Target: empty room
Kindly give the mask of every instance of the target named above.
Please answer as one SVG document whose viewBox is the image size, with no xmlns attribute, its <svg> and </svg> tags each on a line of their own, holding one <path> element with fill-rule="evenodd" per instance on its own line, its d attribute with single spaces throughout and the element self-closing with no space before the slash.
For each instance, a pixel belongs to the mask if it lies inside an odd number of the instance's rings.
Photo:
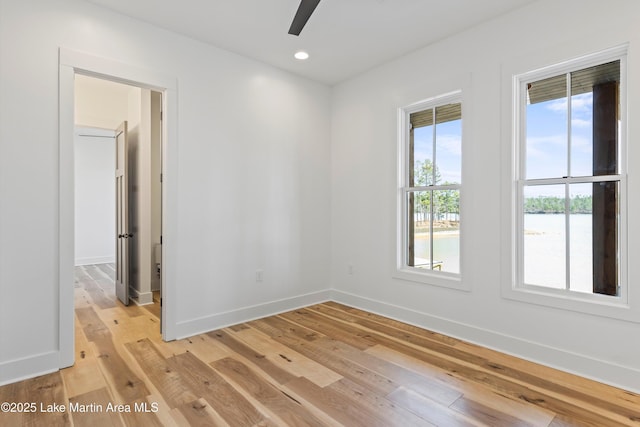
<svg viewBox="0 0 640 427">
<path fill-rule="evenodd" d="M 640 152 L 634 143 L 640 136 L 640 2 L 633 0 L 340 0 L 153 1 L 149 0 L 0 0 L 0 425 L 412 426 L 640 426 L 640 271 L 640 228 L 633 221 L 640 209 Z"/>
</svg>

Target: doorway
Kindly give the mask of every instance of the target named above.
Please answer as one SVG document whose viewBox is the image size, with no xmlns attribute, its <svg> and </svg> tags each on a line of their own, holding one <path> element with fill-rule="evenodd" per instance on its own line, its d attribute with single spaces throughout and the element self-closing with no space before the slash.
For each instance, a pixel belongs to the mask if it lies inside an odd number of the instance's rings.
<svg viewBox="0 0 640 427">
<path fill-rule="evenodd" d="M 115 295 L 126 306 L 131 302 L 141 306 L 159 303 L 161 296 L 161 196 L 162 125 L 161 120 L 162 94 L 156 91 L 88 76 L 75 75 L 75 119 L 76 123 L 75 148 L 75 266 L 115 264 L 115 278 L 103 277 L 104 283 L 115 280 Z M 113 287 L 106 287 L 107 297 L 113 298 Z M 97 268 L 95 272 L 99 274 L 104 270 Z"/>
<path fill-rule="evenodd" d="M 163 340 L 168 341 L 176 338 L 174 275 L 172 265 L 174 242 L 167 244 L 167 237 L 175 236 L 177 206 L 169 201 L 176 199 L 177 188 L 175 179 L 167 179 L 177 168 L 177 162 L 174 155 L 177 136 L 175 127 L 170 124 L 175 122 L 177 106 L 176 80 L 163 74 L 94 56 L 61 48 L 59 58 L 59 189 L 59 349 L 60 369 L 74 364 L 74 285 L 75 247 L 75 222 L 74 218 L 75 200 L 74 152 L 75 110 L 75 76 L 89 76 L 112 82 L 123 83 L 160 94 L 163 118 L 160 129 L 162 150 L 161 171 L 163 182 L 160 192 L 162 217 L 160 221 L 162 238 L 162 245 L 158 251 L 161 257 L 160 286 L 162 297 L 162 324 L 161 328 Z"/>
</svg>

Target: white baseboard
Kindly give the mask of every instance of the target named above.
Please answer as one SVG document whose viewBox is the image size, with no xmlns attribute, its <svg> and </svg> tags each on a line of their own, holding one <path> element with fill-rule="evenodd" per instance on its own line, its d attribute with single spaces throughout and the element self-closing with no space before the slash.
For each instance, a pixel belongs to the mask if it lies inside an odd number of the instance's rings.
<svg viewBox="0 0 640 427">
<path fill-rule="evenodd" d="M 130 298 L 134 303 L 141 306 L 146 305 L 153 304 L 153 292 L 140 292 L 136 289 L 131 287 L 129 288 Z"/>
<path fill-rule="evenodd" d="M 493 331 L 435 316 L 383 302 L 332 289 L 331 294 L 331 300 L 430 330 L 537 363 L 640 394 L 640 370 L 631 367 L 618 365 L 579 354 L 510 336 Z"/>
<path fill-rule="evenodd" d="M 55 351 L 50 352 L 9 361 L 0 363 L 0 386 L 24 380 L 57 371 L 59 370 L 59 353 Z"/>
<path fill-rule="evenodd" d="M 188 337 L 215 330 L 225 327 L 273 315 L 318 303 L 329 301 L 331 294 L 331 290 L 326 290 L 284 299 L 242 308 L 186 321 L 180 322 L 176 325 L 176 335 L 177 339 Z"/>
<path fill-rule="evenodd" d="M 99 264 L 115 263 L 115 256 L 104 256 L 100 257 L 91 257 L 75 258 L 75 266 L 77 266 Z"/>
</svg>

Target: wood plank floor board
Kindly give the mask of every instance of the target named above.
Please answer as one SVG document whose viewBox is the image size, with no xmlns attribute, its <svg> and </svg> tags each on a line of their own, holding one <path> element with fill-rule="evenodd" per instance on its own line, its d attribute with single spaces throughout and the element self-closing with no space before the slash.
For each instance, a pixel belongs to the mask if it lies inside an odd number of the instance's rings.
<svg viewBox="0 0 640 427">
<path fill-rule="evenodd" d="M 398 384 L 404 384 L 408 387 L 420 390 L 423 395 L 444 405 L 449 405 L 462 396 L 461 392 L 449 386 L 438 381 L 409 370 L 403 367 L 386 361 L 366 352 L 359 351 L 349 345 L 333 339 L 324 338 L 315 342 L 319 345 L 323 345 L 338 357 L 343 359 L 347 359 L 359 364 L 390 379 Z"/>
<path fill-rule="evenodd" d="M 380 394 L 384 395 L 393 391 L 398 385 L 388 378 L 376 372 L 348 359 L 344 359 L 334 354 L 328 349 L 313 342 L 307 342 L 295 340 L 285 337 L 278 337 L 273 339 L 289 346 L 304 356 L 314 361 L 327 367 L 340 375 L 349 379 Z"/>
<path fill-rule="evenodd" d="M 380 326 L 389 326 L 415 334 L 433 339 L 443 344 L 454 346 L 459 346 L 463 341 L 409 324 L 351 307 L 336 302 L 331 301 L 324 303 L 311 306 L 308 309 L 346 320 L 350 319 L 352 322 L 357 323 L 363 319 L 373 322 L 365 325 L 373 325 L 372 327 L 375 331 Z"/>
<path fill-rule="evenodd" d="M 284 425 L 297 426 L 320 426 L 324 425 L 311 411 L 303 407 L 300 402 L 296 401 L 289 395 L 274 385 L 266 381 L 241 362 L 232 358 L 227 358 L 216 361 L 211 364 L 215 369 L 240 387 L 245 393 L 261 403 L 264 407 L 270 411 L 274 418 Z"/>
<path fill-rule="evenodd" d="M 107 308 L 116 306 L 116 302 L 111 298 L 109 296 L 108 291 L 104 291 L 110 287 L 111 280 L 101 273 L 98 274 L 89 267 L 86 270 L 86 275 L 78 281 L 89 295 L 94 303 L 101 308 Z"/>
<path fill-rule="evenodd" d="M 28 402 L 25 389 L 27 381 L 21 381 L 0 387 L 0 403 L 8 402 L 11 406 L 0 411 L 0 426 L 21 426 L 25 425 L 25 411 L 19 409 L 18 405 L 23 403 Z"/>
<path fill-rule="evenodd" d="M 73 421 L 74 425 L 79 426 L 105 427 L 114 426 L 123 426 L 124 422 L 120 415 L 116 412 L 107 410 L 109 403 L 114 401 L 106 388 L 102 388 L 69 398 L 69 406 Z"/>
<path fill-rule="evenodd" d="M 98 265 L 89 265 L 85 267 L 86 274 L 91 277 L 100 288 L 104 290 L 109 291 L 112 286 L 115 276 L 116 275 L 110 273 L 108 268 L 102 268 Z"/>
<path fill-rule="evenodd" d="M 300 309 L 292 312 L 283 313 L 279 317 L 289 321 L 294 324 L 298 324 L 318 333 L 328 336 L 334 337 L 334 338 L 347 343 L 361 350 L 364 350 L 372 346 L 376 345 L 376 341 L 371 340 L 369 332 L 357 327 L 344 324 L 329 323 L 324 316 L 305 309 Z"/>
<path fill-rule="evenodd" d="M 115 264 L 97 264 L 96 267 L 100 269 L 104 275 L 105 274 L 112 282 L 115 280 Z"/>
<path fill-rule="evenodd" d="M 163 342 L 159 349 L 167 358 L 185 352 L 189 352 L 195 355 L 204 362 L 207 363 L 226 357 L 230 357 L 234 354 L 230 349 L 219 342 L 211 338 L 206 334 L 202 334 L 195 336 L 186 338 L 170 342 Z"/>
<path fill-rule="evenodd" d="M 258 319 L 247 323 L 252 326 L 260 325 L 259 331 L 261 330 L 268 335 L 274 337 L 274 336 L 283 335 L 296 338 L 307 341 L 313 341 L 326 335 L 321 334 L 314 330 L 286 320 L 278 316 L 270 316 L 268 324 L 262 321 L 266 319 Z"/>
<path fill-rule="evenodd" d="M 498 378 L 494 378 L 472 370 L 468 372 L 462 367 L 440 366 L 439 363 L 421 358 L 421 354 L 410 354 L 397 349 L 388 349 L 381 346 L 366 350 L 381 357 L 387 355 L 388 359 L 398 362 L 424 373 L 449 379 L 457 388 L 465 393 L 486 393 L 486 398 L 495 402 L 504 398 L 528 405 L 532 409 L 541 409 L 545 414 L 561 415 L 568 419 L 581 420 L 590 420 L 584 425 L 601 425 L 606 426 L 629 425 L 640 425 L 640 421 L 628 420 L 619 421 L 620 417 L 617 413 L 608 413 L 608 419 L 601 417 L 601 412 L 588 411 L 578 404 L 566 403 L 573 400 L 572 396 L 566 396 L 558 398 L 539 393 L 521 385 L 503 381 Z"/>
<path fill-rule="evenodd" d="M 418 427 L 423 426 L 433 426 L 433 424 L 409 411 L 404 408 L 393 403 L 385 396 L 378 395 L 346 378 L 344 378 L 330 385 L 328 388 L 356 400 L 368 411 L 375 414 L 386 422 L 388 426 L 396 426 L 400 427 L 407 426 L 414 426 Z"/>
<path fill-rule="evenodd" d="M 415 349 L 412 347 L 401 344 L 397 345 L 386 343 L 391 348 L 427 362 L 432 365 L 437 366 L 456 375 L 486 386 L 557 413 L 566 415 L 573 418 L 583 416 L 590 417 L 607 426 L 605 420 L 598 415 L 602 407 L 590 405 L 577 399 L 573 393 L 562 395 L 551 389 L 542 389 L 532 384 L 527 384 L 520 381 L 505 377 L 499 373 L 489 372 L 481 366 L 474 366 L 464 361 L 455 361 L 448 356 L 442 356 Z M 618 412 L 610 412 L 613 419 L 607 422 L 612 423 L 614 419 L 621 423 L 625 417 Z M 608 407 L 607 403 L 603 401 L 603 406 Z"/>
<path fill-rule="evenodd" d="M 390 427 L 389 422 L 382 417 L 376 416 L 380 413 L 369 411 L 367 407 L 361 404 L 359 401 L 341 393 L 329 387 L 320 387 L 303 377 L 299 377 L 292 380 L 286 384 L 287 388 L 293 390 L 297 396 L 301 396 L 305 400 L 309 402 L 343 425 L 350 426 L 375 427 L 373 426 L 386 427 Z"/>
<path fill-rule="evenodd" d="M 211 338 L 220 342 L 226 346 L 232 351 L 240 355 L 258 367 L 264 372 L 280 384 L 287 382 L 295 378 L 293 374 L 277 365 L 266 357 L 263 353 L 259 352 L 232 336 L 226 330 L 219 330 L 207 333 Z"/>
<path fill-rule="evenodd" d="M 203 399 L 201 398 L 191 402 L 181 405 L 178 409 L 184 418 L 184 424 L 192 426 L 204 426 L 227 427 L 232 427 L 214 411 L 208 403 Z"/>
<path fill-rule="evenodd" d="M 88 341 L 95 341 L 104 337 L 111 337 L 111 333 L 109 329 L 102 321 L 96 313 L 93 307 L 87 307 L 85 308 L 79 308 L 75 310 L 78 321 Z"/>
<path fill-rule="evenodd" d="M 194 401 L 199 398 L 183 380 L 180 374 L 172 369 L 169 365 L 167 361 L 163 356 L 148 339 L 142 339 L 135 342 L 130 342 L 124 345 L 143 370 L 146 376 L 160 393 L 165 401 L 172 409 Z"/>
<path fill-rule="evenodd" d="M 426 358 L 434 365 L 444 367 L 449 370 L 464 374 L 477 381 L 482 380 L 496 386 L 508 389 L 514 388 L 520 390 L 520 398 L 538 402 L 547 405 L 551 397 L 564 396 L 570 396 L 565 405 L 551 404 L 550 409 L 564 411 L 571 415 L 579 408 L 590 411 L 597 417 L 597 408 L 604 408 L 616 415 L 616 420 L 620 421 L 640 419 L 639 409 L 627 408 L 616 403 L 567 388 L 561 385 L 516 369 L 512 369 L 483 357 L 457 348 L 421 337 L 399 331 L 391 327 L 386 328 L 379 326 L 376 331 L 366 328 L 370 332 L 366 337 L 381 345 L 397 349 L 402 352 L 413 355 L 418 358 Z M 316 324 L 319 329 L 323 329 L 322 321 L 316 319 Z M 297 310 L 296 313 L 303 313 L 305 310 Z M 547 393 L 540 393 L 543 389 Z M 521 385 L 526 383 L 529 387 Z"/>
<path fill-rule="evenodd" d="M 448 407 L 467 416 L 484 423 L 493 427 L 532 427 L 532 424 L 524 420 L 512 415 L 474 401 L 463 397 L 461 397 Z"/>
<path fill-rule="evenodd" d="M 489 362 L 490 368 L 495 369 L 509 368 L 518 375 L 527 375 L 543 379 L 547 379 L 560 386 L 565 388 L 564 392 L 576 393 L 594 398 L 614 401 L 620 406 L 636 411 L 640 408 L 640 395 L 635 393 L 615 388 L 535 363 L 514 357 L 501 359 L 501 366 L 493 362 Z M 499 353 L 490 349 L 439 334 L 411 325 L 334 302 L 328 302 L 324 304 L 308 307 L 308 309 L 316 311 L 345 320 L 349 319 L 370 329 L 377 330 L 389 326 L 428 338 L 490 361 L 494 360 Z M 349 318 L 344 315 L 342 311 L 349 313 Z M 361 318 L 371 321 L 362 323 Z"/>
<path fill-rule="evenodd" d="M 477 426 L 492 427 L 492 426 L 485 424 L 479 420 L 475 420 L 465 414 L 462 414 L 447 407 L 439 404 L 421 395 L 403 387 L 401 387 L 388 395 L 388 399 L 397 405 L 411 412 L 429 422 L 438 426 L 465 427 Z"/>
<path fill-rule="evenodd" d="M 80 326 L 80 322 L 76 321 L 75 346 L 75 363 L 73 369 L 65 369 L 60 371 L 67 391 L 67 396 L 70 398 L 103 388 L 107 387 L 106 382 L 101 372 L 97 358 L 92 356 L 93 349 L 86 338 Z"/>
<path fill-rule="evenodd" d="M 119 353 L 111 338 L 102 338 L 93 342 L 102 372 L 106 379 L 116 398 L 120 402 L 130 402 L 142 399 L 149 394 L 149 390 L 146 386 L 145 382 L 136 374 L 129 363 L 127 363 Z"/>
<path fill-rule="evenodd" d="M 442 384 L 464 396 L 492 407 L 498 408 L 507 413 L 515 415 L 531 424 L 545 426 L 557 415 L 553 412 L 522 400 L 518 397 L 503 393 L 497 390 L 455 375 L 445 370 L 414 358 L 381 346 L 375 346 L 366 351 L 393 364 L 397 364 L 417 373 L 421 376 L 427 377 Z M 429 383 L 412 382 L 405 385 L 404 387 L 433 400 L 440 401 L 434 397 Z"/>
<path fill-rule="evenodd" d="M 180 373 L 186 384 L 212 408 L 223 419 L 232 426 L 250 426 L 267 423 L 267 419 L 237 390 L 213 369 L 191 353 L 187 352 L 172 357 L 168 360 L 171 368 Z"/>
<path fill-rule="evenodd" d="M 116 301 L 117 306 L 121 307 L 121 308 L 125 309 L 127 316 L 132 317 L 134 317 L 145 316 L 149 314 L 149 312 L 141 307 L 132 302 L 127 306 L 124 306 L 120 301 Z"/>
<path fill-rule="evenodd" d="M 130 411 L 121 412 L 121 414 L 126 426 L 131 427 L 145 426 L 146 427 L 166 427 L 171 424 L 161 421 L 153 411 L 145 412 L 133 409 Z M 141 398 L 127 401 L 128 405 L 133 408 L 137 405 L 149 404 L 148 400 Z"/>
<path fill-rule="evenodd" d="M 274 340 L 269 335 L 245 324 L 245 327 L 237 331 L 232 334 L 241 340 L 250 347 L 258 351 L 263 354 L 272 362 L 293 375 L 297 377 L 303 376 L 321 387 L 327 386 L 342 378 L 342 376 L 314 361 L 305 357 L 286 346 Z"/>
<path fill-rule="evenodd" d="M 71 426 L 70 414 L 66 411 L 58 412 L 55 407 L 65 406 L 67 401 L 62 378 L 59 372 L 53 373 L 27 380 L 25 386 L 24 402 L 32 402 L 45 409 L 38 412 L 28 412 L 24 414 L 23 425 L 28 426 L 39 426 L 44 425 L 53 427 L 62 426 Z"/>
<path fill-rule="evenodd" d="M 143 307 L 141 308 L 147 311 L 152 315 L 157 318 L 160 319 L 161 315 L 161 307 L 157 304 L 147 304 L 140 307 Z"/>
<path fill-rule="evenodd" d="M 74 281 L 76 365 L 62 371 L 0 387 L 0 401 L 65 405 L 118 403 L 139 410 L 119 413 L 64 412 L 0 413 L 0 426 L 87 425 L 165 426 L 208 425 L 228 427 L 333 426 L 535 426 L 546 427 L 591 426 L 595 427 L 640 426 L 640 395 L 523 360 L 453 338 L 335 302 L 321 303 L 172 342 L 161 341 L 159 297 L 154 294 L 154 306 L 124 306 L 114 297 L 113 264 L 77 267 Z"/>
<path fill-rule="evenodd" d="M 287 346 L 306 357 L 332 370 L 340 375 L 348 378 L 357 383 L 383 394 L 393 391 L 397 386 L 393 381 L 383 375 L 371 370 L 360 364 L 334 354 L 327 345 L 318 345 L 317 340 L 310 341 L 302 340 L 296 337 L 289 336 L 276 332 L 272 337 L 274 340 Z M 273 318 L 267 318 L 260 322 L 256 322 L 255 326 L 262 329 L 262 324 L 270 324 Z M 265 332 L 270 331 L 274 334 L 274 329 L 263 329 Z"/>
</svg>

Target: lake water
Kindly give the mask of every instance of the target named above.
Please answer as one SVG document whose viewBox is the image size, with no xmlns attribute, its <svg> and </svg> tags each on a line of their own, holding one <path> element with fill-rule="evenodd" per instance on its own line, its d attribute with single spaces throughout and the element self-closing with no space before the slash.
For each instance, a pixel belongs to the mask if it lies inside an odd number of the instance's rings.
<svg viewBox="0 0 640 427">
<path fill-rule="evenodd" d="M 540 284 L 560 288 L 565 288 L 566 275 L 566 244 L 565 217 L 561 214 L 526 214 L 524 226 L 525 230 L 524 245 L 525 259 L 524 272 L 525 282 L 529 284 Z M 570 241 L 571 265 L 570 286 L 571 290 L 592 293 L 592 222 L 591 215 L 582 214 L 570 215 Z M 460 273 L 460 241 L 458 232 L 448 231 L 434 234 L 434 262 L 442 262 L 442 270 L 455 273 Z M 430 251 L 428 235 L 416 236 L 415 247 L 416 257 L 428 261 Z"/>
<path fill-rule="evenodd" d="M 524 244 L 524 253 L 525 257 L 524 274 L 525 283 L 532 284 L 544 284 L 552 287 L 565 288 L 566 278 L 566 235 L 565 216 L 561 214 L 526 214 L 524 224 L 525 231 Z M 569 238 L 570 268 L 570 290 L 592 293 L 592 266 L 592 216 L 587 214 L 576 214 L 570 215 Z"/>
<path fill-rule="evenodd" d="M 460 273 L 460 244 L 459 233 L 456 231 L 446 231 L 444 232 L 438 232 L 434 233 L 434 265 L 440 265 L 441 271 L 456 273 Z M 430 260 L 430 250 L 428 234 L 423 236 L 417 235 L 414 244 L 416 257 L 425 260 Z M 416 260 L 417 264 L 420 261 Z"/>
</svg>

